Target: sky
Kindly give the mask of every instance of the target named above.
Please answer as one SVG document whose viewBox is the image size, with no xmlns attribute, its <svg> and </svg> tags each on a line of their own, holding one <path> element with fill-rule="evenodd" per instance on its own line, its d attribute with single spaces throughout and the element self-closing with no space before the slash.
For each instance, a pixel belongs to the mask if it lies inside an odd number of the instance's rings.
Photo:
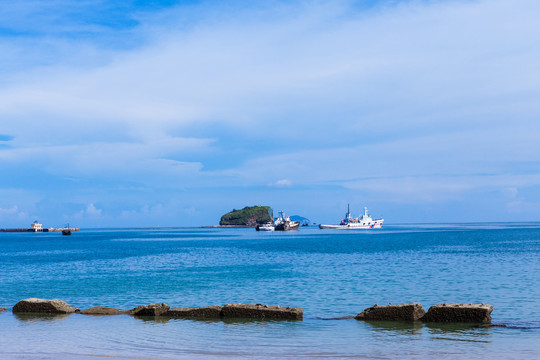
<svg viewBox="0 0 540 360">
<path fill-rule="evenodd" d="M 514 0 L 200 1 L 22 0 L 0 2 L 0 227 L 26 227 L 36 219 L 46 226 L 118 227 L 217 225 L 222 214 L 245 206 L 265 205 L 321 223 L 335 223 L 342 218 L 349 203 L 356 217 L 366 205 L 373 217 L 384 217 L 386 224 L 438 222 L 540 221 L 540 21 L 540 1 Z"/>
</svg>

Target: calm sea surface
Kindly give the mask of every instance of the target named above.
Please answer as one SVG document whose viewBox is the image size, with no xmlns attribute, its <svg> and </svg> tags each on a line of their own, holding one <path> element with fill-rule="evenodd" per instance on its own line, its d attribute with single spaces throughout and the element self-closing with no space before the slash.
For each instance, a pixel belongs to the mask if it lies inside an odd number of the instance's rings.
<svg viewBox="0 0 540 360">
<path fill-rule="evenodd" d="M 0 314 L 0 359 L 82 358 L 175 359 L 221 358 L 234 359 L 300 358 L 419 359 L 445 358 L 540 359 L 540 223 L 469 224 L 386 226 L 381 230 L 361 231 L 320 230 L 311 226 L 296 232 L 260 233 L 250 229 L 155 228 L 151 229 L 84 229 L 68 237 L 55 233 L 0 233 L 0 306 L 10 308 L 19 300 L 31 297 L 50 299 L 57 298 L 82 309 L 99 305 L 126 309 L 149 303 L 164 302 L 173 307 L 194 307 L 238 302 L 303 307 L 304 322 L 240 321 L 143 320 L 127 316 L 87 316 L 76 314 L 60 317 L 19 317 L 6 310 Z M 427 309 L 434 304 L 447 302 L 486 303 L 494 305 L 493 322 L 508 326 L 486 328 L 470 326 L 359 322 L 353 319 L 335 320 L 330 318 L 357 314 L 373 304 L 404 303 L 418 301 Z"/>
</svg>

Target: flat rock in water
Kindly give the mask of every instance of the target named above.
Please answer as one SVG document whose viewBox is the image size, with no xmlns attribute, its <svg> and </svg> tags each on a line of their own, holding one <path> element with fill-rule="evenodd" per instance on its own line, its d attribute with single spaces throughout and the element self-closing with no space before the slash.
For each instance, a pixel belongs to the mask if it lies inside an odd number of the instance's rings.
<svg viewBox="0 0 540 360">
<path fill-rule="evenodd" d="M 81 314 L 88 315 L 115 315 L 124 314 L 128 312 L 126 311 L 121 311 L 115 308 L 108 307 L 102 306 L 97 306 L 81 311 Z"/>
<path fill-rule="evenodd" d="M 71 306 L 65 302 L 57 299 L 49 300 L 34 298 L 30 298 L 19 301 L 13 308 L 13 313 L 46 313 L 67 314 L 77 312 L 81 310 Z"/>
<path fill-rule="evenodd" d="M 382 306 L 375 305 L 366 309 L 355 317 L 357 320 L 374 321 L 418 321 L 425 313 L 425 312 L 420 303 L 411 303 L 407 304 L 386 305 Z"/>
<path fill-rule="evenodd" d="M 164 303 L 160 304 L 152 304 L 140 306 L 128 311 L 129 314 L 136 316 L 160 316 L 166 313 L 170 308 L 170 306 Z"/>
<path fill-rule="evenodd" d="M 229 303 L 224 306 L 221 313 L 224 318 L 242 318 L 255 319 L 278 320 L 303 320 L 303 312 L 302 308 L 296 307 L 287 307 L 267 305 L 257 304 L 249 304 Z"/>
<path fill-rule="evenodd" d="M 208 319 L 217 318 L 219 319 L 221 316 L 222 306 L 213 305 L 215 306 L 200 307 L 192 308 L 172 308 L 161 316 L 167 316 L 177 318 L 204 318 Z"/>
<path fill-rule="evenodd" d="M 454 322 L 477 323 L 491 323 L 491 313 L 493 310 L 493 306 L 486 304 L 462 304 L 450 303 L 448 304 L 438 304 L 431 306 L 428 311 L 420 320 L 424 322 Z"/>
<path fill-rule="evenodd" d="M 4 307 L 0 307 L 0 312 L 7 310 L 8 309 Z"/>
</svg>

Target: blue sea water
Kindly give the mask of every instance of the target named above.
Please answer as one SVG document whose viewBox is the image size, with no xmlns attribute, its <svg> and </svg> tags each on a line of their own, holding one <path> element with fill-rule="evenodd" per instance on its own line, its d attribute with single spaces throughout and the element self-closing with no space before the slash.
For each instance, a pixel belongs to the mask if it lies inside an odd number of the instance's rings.
<svg viewBox="0 0 540 360">
<path fill-rule="evenodd" d="M 0 233 L 0 306 L 10 308 L 19 300 L 31 297 L 63 300 L 81 309 L 99 305 L 128 309 L 144 304 L 165 302 L 173 307 L 191 307 L 240 302 L 303 307 L 305 321 L 202 321 L 167 319 L 140 319 L 127 316 L 86 316 L 79 314 L 51 317 L 32 317 L 16 315 L 8 311 L 0 313 L 0 359 L 82 358 L 167 359 L 245 358 L 250 359 L 290 358 L 355 359 L 461 359 L 465 358 L 540 359 L 540 223 L 484 224 L 390 225 L 380 230 L 321 230 L 310 226 L 295 232 L 261 233 L 252 229 L 186 228 L 119 229 L 83 229 L 69 237 L 54 233 Z M 485 327 L 458 325 L 359 322 L 353 319 L 337 320 L 331 318 L 354 315 L 375 304 L 406 303 L 420 301 L 426 310 L 433 304 L 448 302 L 493 304 L 492 322 L 508 327 Z"/>
</svg>

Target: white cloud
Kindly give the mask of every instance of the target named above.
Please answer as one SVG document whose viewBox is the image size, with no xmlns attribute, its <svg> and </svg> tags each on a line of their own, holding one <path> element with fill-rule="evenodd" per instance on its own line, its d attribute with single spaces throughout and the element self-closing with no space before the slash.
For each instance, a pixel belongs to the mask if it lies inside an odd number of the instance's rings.
<svg viewBox="0 0 540 360">
<path fill-rule="evenodd" d="M 15 205 L 10 208 L 0 208 L 0 215 L 5 214 L 12 214 L 17 212 L 18 211 L 18 207 Z"/>
<path fill-rule="evenodd" d="M 138 137 L 184 128 L 195 123 L 225 123 L 238 129 L 251 131 L 283 117 L 298 132 L 302 127 L 312 137 L 325 128 L 332 136 L 343 130 L 362 134 L 367 126 L 377 133 L 381 129 L 391 132 L 414 126 L 432 126 L 434 121 L 469 127 L 471 115 L 476 114 L 473 124 L 495 124 L 508 119 L 493 115 L 512 106 L 518 115 L 537 107 L 534 95 L 537 91 L 536 65 L 540 52 L 529 45 L 538 29 L 535 21 L 526 21 L 538 6 L 537 2 L 497 0 L 470 3 L 438 2 L 427 5 L 415 2 L 364 14 L 342 4 L 326 3 L 285 6 L 291 13 L 263 7 L 263 14 L 247 10 L 230 17 L 223 15 L 220 21 L 194 12 L 201 17 L 199 25 L 185 29 L 171 28 L 186 11 L 183 7 L 161 18 L 163 23 L 140 28 L 153 36 L 155 41 L 139 49 L 119 52 L 112 62 L 94 69 L 79 71 L 62 67 L 1 91 L 0 109 L 14 120 L 6 129 L 22 138 L 29 137 L 28 129 L 45 131 L 50 138 L 57 140 L 67 135 L 80 139 L 82 134 L 105 133 L 107 128 Z M 48 118 L 46 124 L 35 123 L 36 116 Z M 520 107 L 516 107 L 515 94 L 520 94 Z"/>
<path fill-rule="evenodd" d="M 86 209 L 86 214 L 90 216 L 101 216 L 102 211 L 101 209 L 97 209 L 94 204 L 88 204 L 87 208 Z"/>
<path fill-rule="evenodd" d="M 268 184 L 268 186 L 273 187 L 284 188 L 293 186 L 293 184 L 290 180 L 284 179 L 280 179 L 273 183 Z"/>
<path fill-rule="evenodd" d="M 197 162 L 188 162 L 171 159 L 175 157 L 207 152 L 213 140 L 209 139 L 183 138 L 175 138 L 165 135 L 159 138 L 147 141 L 133 142 L 113 142 L 109 143 L 99 142 L 85 144 L 63 145 L 53 145 L 39 144 L 35 146 L 21 147 L 0 150 L 0 162 L 23 164 L 44 170 L 58 175 L 79 176 L 98 175 L 102 177 L 116 177 L 128 174 L 144 173 L 154 178 L 157 174 L 181 175 L 196 174 L 203 166 Z"/>
<path fill-rule="evenodd" d="M 79 221 L 87 221 L 93 219 L 99 219 L 103 217 L 102 213 L 102 209 L 97 208 L 93 203 L 86 204 L 86 208 L 82 209 L 78 212 L 74 214 L 71 216 L 64 216 L 65 219 L 75 219 Z"/>
</svg>

